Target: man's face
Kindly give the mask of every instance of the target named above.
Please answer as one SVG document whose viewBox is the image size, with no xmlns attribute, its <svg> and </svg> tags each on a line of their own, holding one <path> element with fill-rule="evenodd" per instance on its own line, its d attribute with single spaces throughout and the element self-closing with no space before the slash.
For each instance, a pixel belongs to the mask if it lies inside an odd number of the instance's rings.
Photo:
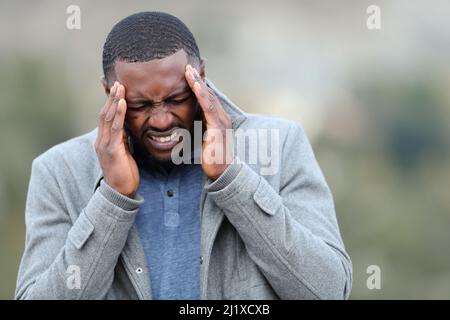
<svg viewBox="0 0 450 320">
<path fill-rule="evenodd" d="M 171 158 L 171 150 L 179 141 L 167 141 L 176 128 L 192 129 L 193 123 L 198 111 L 197 101 L 185 78 L 185 67 L 188 62 L 187 56 L 184 50 L 179 50 L 174 54 L 165 58 L 138 63 L 129 63 L 121 61 L 115 61 L 115 79 L 109 79 L 109 85 L 117 80 L 125 87 L 127 106 L 125 122 L 127 129 L 137 147 L 153 156 L 158 162 L 169 162 Z M 204 65 L 202 61 L 199 72 L 204 79 Z M 109 86 L 105 84 L 106 93 L 109 93 Z"/>
</svg>

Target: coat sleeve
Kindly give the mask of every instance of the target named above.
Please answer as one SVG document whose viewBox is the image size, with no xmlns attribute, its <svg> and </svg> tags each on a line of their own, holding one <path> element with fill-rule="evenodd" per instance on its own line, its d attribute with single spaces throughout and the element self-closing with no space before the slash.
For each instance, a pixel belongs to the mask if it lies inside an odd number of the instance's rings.
<svg viewBox="0 0 450 320">
<path fill-rule="evenodd" d="M 302 128 L 296 124 L 291 124 L 281 151 L 280 178 L 280 190 L 275 190 L 264 177 L 255 172 L 250 166 L 236 158 L 220 177 L 206 187 L 208 193 L 222 210 L 230 222 L 235 228 L 244 242 L 250 257 L 258 266 L 281 299 L 345 299 L 349 297 L 352 283 L 352 264 L 341 238 L 337 221 L 331 192 L 318 165 L 309 142 Z"/>
<path fill-rule="evenodd" d="M 140 198 L 132 199 L 122 196 L 102 181 L 85 208 L 81 211 L 74 223 L 70 217 L 57 180 L 50 169 L 52 166 L 40 156 L 33 161 L 25 211 L 26 235 L 25 249 L 19 270 L 15 295 L 15 299 L 99 299 L 104 298 L 112 283 L 116 264 L 125 243 L 139 205 L 144 201 Z"/>
</svg>

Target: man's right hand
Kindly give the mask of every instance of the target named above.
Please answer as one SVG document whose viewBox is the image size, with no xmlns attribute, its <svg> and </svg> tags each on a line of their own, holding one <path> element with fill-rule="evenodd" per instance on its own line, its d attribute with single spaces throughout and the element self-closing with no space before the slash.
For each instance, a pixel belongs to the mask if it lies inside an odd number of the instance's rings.
<svg viewBox="0 0 450 320">
<path fill-rule="evenodd" d="M 96 152 L 103 172 L 103 176 L 107 184 L 121 194 L 134 199 L 140 180 L 139 171 L 136 162 L 130 152 L 128 144 L 128 137 L 124 127 L 125 115 L 127 108 L 125 97 L 125 87 L 116 81 L 110 91 L 109 97 L 100 114 L 98 129 L 98 134 L 95 146 Z"/>
</svg>

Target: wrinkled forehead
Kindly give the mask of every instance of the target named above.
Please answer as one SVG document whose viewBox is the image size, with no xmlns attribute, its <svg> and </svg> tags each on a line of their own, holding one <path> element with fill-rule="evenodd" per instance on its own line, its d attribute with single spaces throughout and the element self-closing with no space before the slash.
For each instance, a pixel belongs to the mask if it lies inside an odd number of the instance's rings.
<svg viewBox="0 0 450 320">
<path fill-rule="evenodd" d="M 115 61 L 115 79 L 125 86 L 127 98 L 134 98 L 138 97 L 153 100 L 162 98 L 173 91 L 183 87 L 187 84 L 184 74 L 186 64 L 188 63 L 187 56 L 184 50 L 179 50 L 174 54 L 164 58 L 143 62 L 132 63 L 121 61 Z"/>
</svg>

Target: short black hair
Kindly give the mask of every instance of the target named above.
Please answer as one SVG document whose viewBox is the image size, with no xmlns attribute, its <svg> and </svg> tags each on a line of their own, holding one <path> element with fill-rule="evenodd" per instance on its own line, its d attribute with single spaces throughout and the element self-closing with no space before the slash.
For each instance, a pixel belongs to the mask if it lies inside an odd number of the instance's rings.
<svg viewBox="0 0 450 320">
<path fill-rule="evenodd" d="M 186 53 L 190 63 L 200 63 L 200 53 L 197 44 L 193 35 L 186 25 L 182 21 L 176 17 L 167 13 L 151 11 L 133 14 L 119 21 L 111 30 L 106 39 L 103 49 L 103 71 L 106 79 L 113 75 L 114 69 L 114 64 L 117 60 L 128 62 L 145 62 L 156 59 L 161 59 L 171 55 L 183 48 Z"/>
</svg>

